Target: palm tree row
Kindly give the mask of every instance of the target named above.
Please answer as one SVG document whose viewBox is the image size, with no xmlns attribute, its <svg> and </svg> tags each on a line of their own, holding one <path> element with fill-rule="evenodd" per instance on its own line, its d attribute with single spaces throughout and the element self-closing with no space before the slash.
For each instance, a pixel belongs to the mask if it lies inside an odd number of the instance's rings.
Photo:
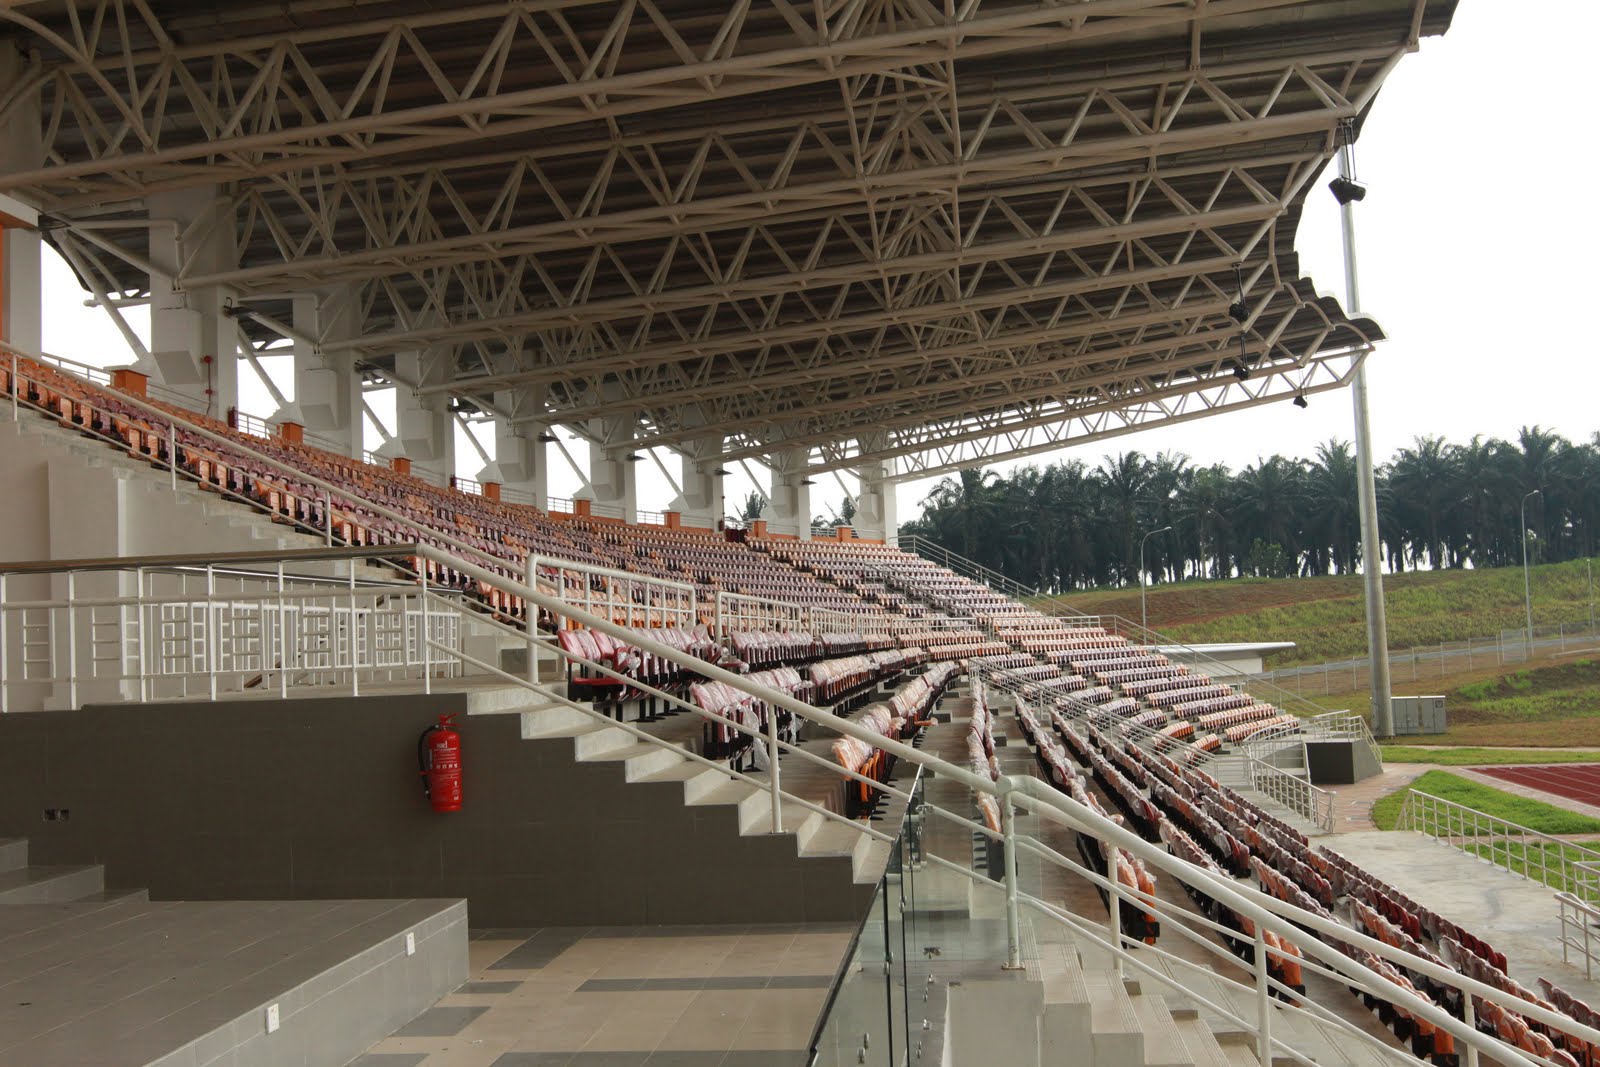
<svg viewBox="0 0 1600 1067">
<path fill-rule="evenodd" d="M 1273 455 L 1235 472 L 1224 465 L 1197 467 L 1181 454 L 1161 453 L 1152 458 L 1135 451 L 1107 457 L 1094 469 L 1077 460 L 1020 468 L 1007 477 L 988 470 L 967 470 L 941 481 L 922 503 L 923 514 L 901 528 L 1049 592 L 1137 582 L 1139 541 L 1150 531 L 1171 525 L 1172 532 L 1148 540 L 1144 561 L 1151 581 L 1351 573 L 1361 562 L 1356 460 L 1350 444 L 1336 440 L 1320 445 L 1310 460 Z M 1506 566 L 1522 562 L 1521 510 L 1526 495 L 1527 534 L 1530 557 L 1546 563 L 1593 556 L 1600 541 L 1600 433 L 1579 444 L 1535 426 L 1521 429 L 1515 442 L 1475 437 L 1465 445 L 1420 436 L 1376 473 L 1383 560 L 1390 570 Z"/>
</svg>

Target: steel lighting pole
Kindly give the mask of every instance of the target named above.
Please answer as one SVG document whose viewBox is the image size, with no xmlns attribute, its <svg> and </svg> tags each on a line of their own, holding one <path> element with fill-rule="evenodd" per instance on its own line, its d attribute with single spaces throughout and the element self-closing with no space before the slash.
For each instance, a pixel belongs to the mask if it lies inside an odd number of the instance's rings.
<svg viewBox="0 0 1600 1067">
<path fill-rule="evenodd" d="M 1144 564 L 1146 543 L 1151 536 L 1172 530 L 1172 526 L 1168 525 L 1159 529 L 1147 532 L 1140 541 L 1139 567 L 1141 590 L 1141 627 L 1148 634 L 1146 603 L 1146 573 Z"/>
<path fill-rule="evenodd" d="M 1373 733 L 1381 738 L 1394 736 L 1385 608 L 1381 572 L 1380 541 L 1364 359 L 1354 371 L 1352 387 L 1357 459 L 1357 482 L 1363 562 L 1364 593 L 1369 652 Z M 1354 226 L 1354 198 L 1339 197 L 1346 284 L 1346 311 L 1353 319 L 1359 312 L 1360 306 Z M 1347 181 L 1353 181 L 1353 130 L 1347 126 L 1343 132 L 1345 141 L 1338 154 L 1339 175 Z"/>
<path fill-rule="evenodd" d="M 1542 490 L 1536 489 L 1524 495 L 1519 507 L 1520 515 L 1520 530 L 1522 541 L 1525 588 L 1525 600 L 1528 652 L 1530 656 L 1533 636 L 1533 627 L 1531 609 L 1531 586 L 1529 576 L 1528 541 L 1525 508 L 1528 499 L 1537 495 L 1542 495 Z"/>
</svg>

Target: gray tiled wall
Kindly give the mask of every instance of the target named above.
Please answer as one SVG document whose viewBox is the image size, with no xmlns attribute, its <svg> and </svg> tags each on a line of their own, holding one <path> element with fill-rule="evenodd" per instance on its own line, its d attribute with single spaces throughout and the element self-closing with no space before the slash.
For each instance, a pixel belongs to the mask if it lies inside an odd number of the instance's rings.
<svg viewBox="0 0 1600 1067">
<path fill-rule="evenodd" d="M 684 807 L 679 784 L 626 784 L 620 763 L 577 764 L 569 740 L 522 741 L 517 715 L 462 716 L 465 809 L 449 815 L 432 814 L 421 794 L 415 759 L 416 735 L 440 713 L 465 710 L 459 694 L 103 707 L 0 718 L 0 742 L 31 756 L 0 778 L 0 835 L 29 836 L 35 864 L 103 863 L 112 887 L 148 887 L 154 899 L 242 899 L 467 897 L 474 926 L 832 921 L 859 918 L 871 889 L 852 884 L 848 858 L 799 860 L 791 836 L 740 838 L 732 808 Z M 69 809 L 67 821 L 43 822 L 44 808 Z"/>
</svg>

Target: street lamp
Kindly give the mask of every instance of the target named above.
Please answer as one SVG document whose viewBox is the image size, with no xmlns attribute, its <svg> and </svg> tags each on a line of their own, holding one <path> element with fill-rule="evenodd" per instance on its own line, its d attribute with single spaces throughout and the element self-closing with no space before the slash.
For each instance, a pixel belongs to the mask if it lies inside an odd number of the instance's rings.
<svg viewBox="0 0 1600 1067">
<path fill-rule="evenodd" d="M 1141 590 L 1141 628 L 1146 631 L 1146 640 L 1148 633 L 1146 603 L 1146 595 L 1145 546 L 1150 537 L 1160 533 L 1171 531 L 1173 527 L 1169 525 L 1158 529 L 1147 532 L 1140 541 L 1139 569 Z"/>
<path fill-rule="evenodd" d="M 1531 587 L 1529 576 L 1527 537 L 1528 531 L 1526 523 L 1525 510 L 1526 501 L 1536 495 L 1542 496 L 1542 490 L 1536 489 L 1524 495 L 1519 506 L 1521 523 L 1520 530 L 1522 539 L 1525 588 L 1525 601 L 1528 654 L 1531 655 L 1533 635 L 1533 627 L 1531 609 Z"/>
</svg>

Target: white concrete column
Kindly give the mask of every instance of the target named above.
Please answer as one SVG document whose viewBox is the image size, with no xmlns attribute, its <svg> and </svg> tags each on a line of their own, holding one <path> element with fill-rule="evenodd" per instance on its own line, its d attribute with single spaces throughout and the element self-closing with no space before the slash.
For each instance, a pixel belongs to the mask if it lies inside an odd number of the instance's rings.
<svg viewBox="0 0 1600 1067">
<path fill-rule="evenodd" d="M 540 440 L 540 435 L 548 432 L 548 428 L 536 423 L 514 424 L 504 417 L 496 416 L 494 420 L 496 462 L 504 478 L 503 489 L 518 503 L 532 502 L 543 511 L 548 509 L 548 472 L 545 441 Z"/>
<path fill-rule="evenodd" d="M 8 226 L 0 232 L 0 318 L 0 338 L 28 351 L 39 352 L 43 349 L 42 323 L 41 244 L 39 234 L 34 230 Z"/>
<path fill-rule="evenodd" d="M 0 197 L 0 296 L 0 338 L 35 353 L 43 348 L 42 327 L 41 246 L 39 234 L 31 226 L 36 217 L 30 205 L 12 204 L 9 197 Z M 35 169 L 44 163 L 39 92 L 34 91 L 26 101 L 19 101 L 9 119 L 0 126 L 0 172 Z M 0 43 L 0 96 L 5 95 L 16 81 L 25 76 L 25 62 L 13 43 Z"/>
<path fill-rule="evenodd" d="M 151 354 L 148 363 L 140 362 L 156 383 L 180 394 L 190 407 L 220 420 L 238 400 L 238 336 L 234 320 L 224 313 L 224 296 L 218 289 L 182 290 L 175 285 L 172 275 L 183 265 L 200 272 L 225 271 L 239 265 L 232 202 L 221 194 L 188 191 L 152 194 L 145 200 L 151 224 L 149 234 L 151 263 L 169 273 L 151 275 Z"/>
<path fill-rule="evenodd" d="M 854 469 L 860 481 L 860 491 L 856 500 L 856 511 L 853 522 L 857 536 L 866 539 L 890 541 L 897 535 L 896 483 L 889 480 L 895 472 L 895 460 L 891 458 L 886 460 L 872 460 Z M 875 438 L 862 438 L 861 449 L 866 452 L 883 446 L 882 436 Z"/>
<path fill-rule="evenodd" d="M 678 512 L 682 526 L 716 529 L 718 521 L 725 516 L 724 477 L 716 474 L 723 443 L 721 434 L 687 442 L 682 448 L 680 472 L 681 492 L 668 509 Z"/>
<path fill-rule="evenodd" d="M 635 471 L 638 455 L 631 462 L 627 457 L 634 454 L 632 449 L 635 427 L 633 418 L 596 418 L 589 422 L 590 440 L 589 445 L 590 489 L 588 494 L 592 502 L 592 513 L 597 516 L 621 519 L 629 524 L 638 522 Z"/>
<path fill-rule="evenodd" d="M 414 463 L 413 474 L 422 474 L 427 480 L 447 484 L 452 475 L 460 473 L 456 470 L 454 417 L 449 408 L 449 395 L 444 393 L 417 394 L 408 383 L 415 382 L 418 389 L 446 384 L 453 378 L 454 354 L 443 348 L 423 352 L 401 352 L 395 356 L 396 390 L 395 436 L 401 440 L 406 454 Z M 426 473 L 416 470 L 419 465 Z"/>
<path fill-rule="evenodd" d="M 804 448 L 781 448 L 773 453 L 769 509 L 765 513 L 769 533 L 795 536 L 802 540 L 811 540 L 810 486 L 806 471 L 809 463 L 809 450 Z"/>
<path fill-rule="evenodd" d="M 273 416 L 272 422 L 298 421 L 321 441 L 343 454 L 359 459 L 363 454 L 364 444 L 360 378 L 343 359 L 325 360 L 317 343 L 353 337 L 361 327 L 358 303 L 353 289 L 345 288 L 298 295 L 293 299 L 293 330 L 301 336 L 293 344 L 294 372 L 294 402 Z"/>
</svg>

